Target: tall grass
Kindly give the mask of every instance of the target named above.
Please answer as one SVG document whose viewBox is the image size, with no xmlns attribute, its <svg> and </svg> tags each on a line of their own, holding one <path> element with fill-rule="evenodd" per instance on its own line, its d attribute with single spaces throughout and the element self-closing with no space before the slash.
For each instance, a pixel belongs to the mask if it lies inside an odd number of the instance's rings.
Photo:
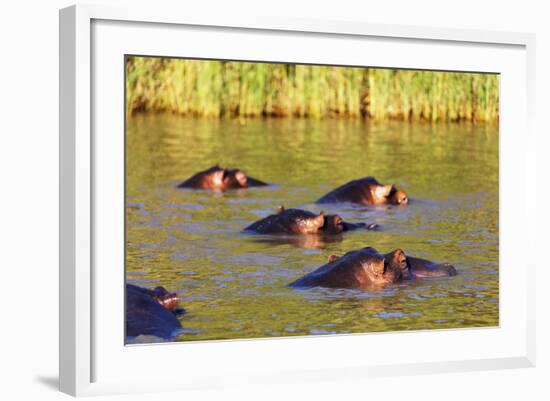
<svg viewBox="0 0 550 401">
<path fill-rule="evenodd" d="M 463 73 L 304 65 L 195 60 L 141 57 L 128 57 L 126 63 L 126 109 L 129 114 L 144 111 L 167 111 L 184 115 L 207 117 L 243 117 L 266 116 L 284 117 L 290 116 L 320 118 L 333 116 L 354 118 L 367 117 L 375 120 L 396 119 L 411 121 L 475 121 L 497 122 L 499 114 L 499 77 L 493 74 Z"/>
</svg>

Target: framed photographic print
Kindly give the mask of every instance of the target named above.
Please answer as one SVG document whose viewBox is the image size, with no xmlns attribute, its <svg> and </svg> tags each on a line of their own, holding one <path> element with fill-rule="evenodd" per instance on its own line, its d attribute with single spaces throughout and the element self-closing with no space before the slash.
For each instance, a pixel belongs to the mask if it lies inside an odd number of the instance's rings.
<svg viewBox="0 0 550 401">
<path fill-rule="evenodd" d="M 299 20 L 231 20 L 139 9 L 76 6 L 60 11 L 61 254 L 60 273 L 60 390 L 76 395 L 167 389 L 195 389 L 230 384 L 335 378 L 352 375 L 358 379 L 380 375 L 530 366 L 534 363 L 534 300 L 530 243 L 534 230 L 516 230 L 535 223 L 528 188 L 534 188 L 534 136 L 530 124 L 533 107 L 533 39 L 531 35 Z"/>
</svg>

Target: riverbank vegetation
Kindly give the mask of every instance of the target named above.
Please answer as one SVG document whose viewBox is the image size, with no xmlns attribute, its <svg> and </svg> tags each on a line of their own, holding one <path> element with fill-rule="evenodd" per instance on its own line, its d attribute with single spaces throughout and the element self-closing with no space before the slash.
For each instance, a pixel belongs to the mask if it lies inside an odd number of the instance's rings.
<svg viewBox="0 0 550 401">
<path fill-rule="evenodd" d="M 445 121 L 498 122 L 499 112 L 499 77 L 495 74 L 443 72 L 370 68 L 236 62 L 142 57 L 128 57 L 126 61 L 126 113 L 131 114 L 147 111 L 172 113 L 204 117 L 256 117 L 260 116 L 283 117 L 291 116 L 316 118 L 333 117 L 366 118 L 377 120 L 397 119 L 408 121 Z"/>
</svg>

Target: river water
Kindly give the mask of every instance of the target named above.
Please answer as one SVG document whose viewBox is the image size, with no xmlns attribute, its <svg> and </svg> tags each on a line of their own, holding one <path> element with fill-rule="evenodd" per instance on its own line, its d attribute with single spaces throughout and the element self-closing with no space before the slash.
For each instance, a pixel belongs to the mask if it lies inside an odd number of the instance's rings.
<svg viewBox="0 0 550 401">
<path fill-rule="evenodd" d="M 184 341 L 410 330 L 499 326 L 498 233 L 498 127 L 460 124 L 438 125 L 394 122 L 378 124 L 355 120 L 260 119 L 243 120 L 194 119 L 162 114 L 133 116 L 127 119 L 126 146 L 126 272 L 128 282 L 149 287 L 160 285 L 178 293 L 187 312 L 179 318 L 184 329 L 175 341 Z M 280 238 L 245 234 L 240 231 L 249 224 L 272 213 L 278 205 L 321 211 L 313 202 L 328 191 L 352 179 L 371 175 L 405 190 L 412 202 L 407 207 L 367 207 L 341 204 L 323 206 L 324 213 L 338 213 L 345 221 L 379 223 L 379 231 L 353 231 L 328 242 L 316 237 Z M 409 281 L 374 292 L 326 289 L 291 289 L 285 285 L 324 264 L 329 254 L 341 254 L 370 245 L 383 254 L 399 247 L 410 255 L 453 264 L 459 273 L 456 277 Z M 191 175 L 215 164 L 244 170 L 251 176 L 273 184 L 266 187 L 220 193 L 177 189 L 177 184 Z"/>
</svg>

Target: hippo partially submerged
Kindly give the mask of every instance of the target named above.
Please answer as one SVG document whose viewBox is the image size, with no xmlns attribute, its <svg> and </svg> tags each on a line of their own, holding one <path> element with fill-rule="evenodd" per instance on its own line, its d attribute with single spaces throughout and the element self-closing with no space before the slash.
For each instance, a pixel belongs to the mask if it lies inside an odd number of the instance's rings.
<svg viewBox="0 0 550 401">
<path fill-rule="evenodd" d="M 404 280 L 423 277 L 432 277 L 453 276 L 457 274 L 455 268 L 448 264 L 439 264 L 423 259 L 406 256 L 403 250 L 399 249 L 381 255 L 375 248 L 367 247 L 362 249 L 351 251 L 340 257 L 333 255 L 329 256 L 328 263 L 314 271 L 291 283 L 290 287 L 316 287 L 362 289 L 380 288 Z"/>
<path fill-rule="evenodd" d="M 183 309 L 176 309 L 180 298 L 174 293 L 170 293 L 162 287 L 157 287 L 152 290 L 127 283 L 126 288 L 126 337 L 132 337 L 143 335 L 150 335 L 163 338 L 172 338 L 181 326 L 175 315 L 184 313 Z"/>
<path fill-rule="evenodd" d="M 398 190 L 394 185 L 384 185 L 380 183 L 373 177 L 367 177 L 351 181 L 331 191 L 316 201 L 316 203 L 325 203 L 350 202 L 365 205 L 381 205 L 385 204 L 400 205 L 404 205 L 408 203 L 408 198 L 405 192 Z"/>
<path fill-rule="evenodd" d="M 339 234 L 345 231 L 355 230 L 360 228 L 369 229 L 377 228 L 377 224 L 353 223 L 344 222 L 340 216 L 336 215 L 324 215 L 323 211 L 318 214 L 308 211 L 300 209 L 286 209 L 282 206 L 277 209 L 276 213 L 268 216 L 247 226 L 244 230 L 261 234 Z"/>
<path fill-rule="evenodd" d="M 266 183 L 246 175 L 242 170 L 236 169 L 224 169 L 217 165 L 203 171 L 197 173 L 188 179 L 178 185 L 178 188 L 187 188 L 220 191 L 224 191 L 230 189 L 236 189 L 269 185 Z"/>
</svg>

